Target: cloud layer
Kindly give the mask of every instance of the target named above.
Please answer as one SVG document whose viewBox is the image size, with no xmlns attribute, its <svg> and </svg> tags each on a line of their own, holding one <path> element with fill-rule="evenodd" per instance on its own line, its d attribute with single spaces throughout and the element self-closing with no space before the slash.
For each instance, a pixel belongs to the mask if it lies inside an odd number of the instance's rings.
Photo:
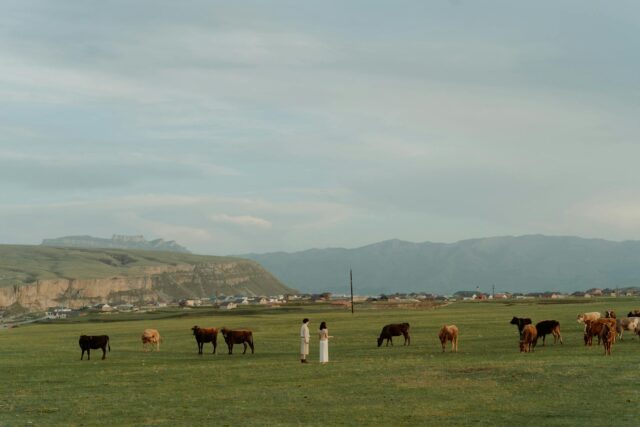
<svg viewBox="0 0 640 427">
<path fill-rule="evenodd" d="M 639 135 L 637 85 L 639 28 L 633 19 L 640 11 L 636 2 L 618 1 L 615 6 L 592 2 L 518 4 L 511 2 L 407 2 L 401 6 L 386 2 L 263 3 L 194 2 L 187 5 L 168 2 L 111 2 L 103 5 L 33 1 L 4 2 L 0 21 L 0 239 L 5 243 L 37 243 L 43 238 L 72 234 L 109 235 L 127 233 L 174 239 L 198 252 L 220 254 L 359 245 L 390 238 L 443 241 L 500 234 L 548 233 L 623 239 L 640 239 L 637 206 Z"/>
</svg>

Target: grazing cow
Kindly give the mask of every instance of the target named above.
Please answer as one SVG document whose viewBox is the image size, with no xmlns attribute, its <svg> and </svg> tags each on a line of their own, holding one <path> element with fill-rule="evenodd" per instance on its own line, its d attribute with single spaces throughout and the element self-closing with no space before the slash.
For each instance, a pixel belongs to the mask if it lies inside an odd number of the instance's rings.
<svg viewBox="0 0 640 427">
<path fill-rule="evenodd" d="M 197 326 L 192 327 L 193 334 L 197 342 L 198 348 L 198 354 L 201 355 L 203 354 L 203 349 L 204 343 L 211 342 L 213 347 L 212 355 L 216 353 L 217 341 L 218 329 L 214 328 L 201 328 Z"/>
<path fill-rule="evenodd" d="M 592 341 L 594 336 L 598 337 L 598 346 L 601 342 L 601 338 L 602 332 L 604 325 L 609 325 L 614 331 L 616 328 L 616 319 L 610 319 L 602 318 L 591 321 L 591 320 L 585 321 L 584 340 L 586 346 L 592 346 Z"/>
<path fill-rule="evenodd" d="M 523 318 L 513 317 L 511 321 L 510 320 L 510 324 L 516 325 L 518 329 L 520 335 L 522 335 L 523 329 L 526 325 L 531 324 L 532 322 L 530 318 Z"/>
<path fill-rule="evenodd" d="M 410 339 L 409 330 L 410 326 L 409 323 L 402 323 L 400 324 L 389 324 L 384 326 L 377 341 L 378 347 L 380 347 L 384 340 L 387 339 L 386 346 L 388 346 L 390 342 L 393 347 L 392 336 L 404 336 L 404 345 L 410 345 Z"/>
<path fill-rule="evenodd" d="M 533 352 L 534 350 L 537 338 L 537 332 L 536 327 L 530 324 L 524 326 L 520 339 L 519 345 L 520 349 L 520 352 Z"/>
<path fill-rule="evenodd" d="M 600 336 L 605 350 L 604 355 L 611 355 L 611 350 L 612 346 L 615 341 L 616 333 L 616 329 L 609 324 L 604 324 Z"/>
<path fill-rule="evenodd" d="M 611 318 L 615 319 L 616 317 L 616 315 L 614 311 L 612 310 L 608 310 L 606 311 L 605 312 L 605 318 Z"/>
<path fill-rule="evenodd" d="M 82 352 L 81 356 L 81 360 L 83 360 L 84 352 L 86 351 L 88 356 L 88 360 L 90 360 L 90 350 L 101 348 L 103 353 L 102 360 L 106 358 L 107 347 L 110 352 L 109 336 L 105 335 L 93 336 L 81 335 L 79 339 L 79 344 L 81 348 Z"/>
<path fill-rule="evenodd" d="M 222 327 L 221 332 L 227 344 L 230 356 L 232 354 L 233 344 L 244 344 L 244 349 L 243 354 L 245 354 L 247 350 L 247 343 L 251 349 L 253 355 L 254 351 L 254 345 L 252 331 L 248 329 L 238 329 L 232 330 Z"/>
<path fill-rule="evenodd" d="M 633 332 L 638 332 L 640 328 L 640 317 L 624 317 L 622 318 L 616 319 L 616 330 L 620 339 L 622 339 L 623 333 L 626 330 Z"/>
<path fill-rule="evenodd" d="M 442 348 L 442 352 L 445 352 L 445 346 L 447 341 L 451 341 L 451 352 L 455 351 L 456 353 L 458 350 L 458 330 L 457 326 L 453 325 L 444 325 L 439 332 L 438 336 L 440 340 Z"/>
<path fill-rule="evenodd" d="M 545 339 L 547 334 L 552 334 L 554 338 L 554 344 L 559 340 L 562 345 L 563 341 L 560 332 L 560 326 L 558 321 L 554 320 L 546 320 L 540 322 L 535 325 L 536 329 L 538 338 L 542 337 L 544 347 L 545 343 Z"/>
<path fill-rule="evenodd" d="M 627 317 L 640 317 L 640 310 L 633 310 L 628 313 Z"/>
<path fill-rule="evenodd" d="M 147 344 L 150 344 L 152 349 L 154 343 L 156 346 L 156 348 L 159 352 L 159 346 L 161 339 L 159 332 L 155 329 L 145 329 L 142 334 L 141 339 L 143 348 L 143 352 L 147 350 Z"/>
</svg>

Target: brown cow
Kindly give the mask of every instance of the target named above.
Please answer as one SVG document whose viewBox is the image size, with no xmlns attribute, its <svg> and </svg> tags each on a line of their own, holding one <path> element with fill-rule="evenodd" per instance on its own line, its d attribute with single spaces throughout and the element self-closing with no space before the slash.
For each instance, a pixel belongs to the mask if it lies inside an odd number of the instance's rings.
<svg viewBox="0 0 640 427">
<path fill-rule="evenodd" d="M 247 343 L 251 349 L 253 355 L 254 351 L 254 347 L 252 331 L 248 329 L 237 329 L 231 330 L 224 327 L 220 330 L 228 346 L 229 353 L 231 356 L 234 343 L 235 344 L 244 344 L 244 349 L 243 354 L 245 354 L 247 350 Z"/>
<path fill-rule="evenodd" d="M 610 324 L 604 324 L 600 336 L 605 350 L 604 355 L 611 355 L 611 349 L 616 337 L 616 328 L 611 326 Z"/>
<path fill-rule="evenodd" d="M 524 327 L 521 336 L 519 344 L 520 352 L 533 352 L 537 338 L 537 332 L 536 327 L 530 324 L 525 326 Z"/>
<path fill-rule="evenodd" d="M 79 344 L 81 348 L 82 352 L 81 357 L 81 361 L 83 358 L 85 350 L 88 356 L 88 360 L 90 360 L 90 350 L 100 348 L 103 352 L 102 360 L 106 358 L 107 347 L 110 352 L 109 336 L 106 335 L 92 336 L 81 335 L 79 339 Z"/>
<path fill-rule="evenodd" d="M 390 342 L 393 347 L 392 337 L 397 336 L 404 335 L 404 345 L 410 345 L 410 339 L 409 330 L 410 326 L 409 323 L 403 323 L 401 324 L 389 324 L 384 326 L 377 341 L 378 347 L 380 347 L 384 340 L 387 339 L 386 346 L 388 346 Z"/>
<path fill-rule="evenodd" d="M 442 352 L 445 352 L 445 346 L 447 341 L 451 341 L 451 352 L 455 351 L 456 353 L 458 350 L 458 330 L 457 326 L 453 325 L 443 325 L 439 332 L 438 336 L 440 340 L 442 348 Z"/>
<path fill-rule="evenodd" d="M 592 341 L 595 335 L 598 339 L 598 345 L 600 345 L 601 341 L 602 330 L 604 325 L 608 325 L 615 330 L 616 328 L 616 319 L 601 318 L 596 320 L 586 320 L 585 325 L 584 338 L 585 346 L 592 346 Z M 615 343 L 615 337 L 614 340 Z"/>
<path fill-rule="evenodd" d="M 155 329 L 145 329 L 142 334 L 141 338 L 143 349 L 143 351 L 148 351 L 147 344 L 151 344 L 151 350 L 154 343 L 158 352 L 159 350 L 159 346 L 161 339 L 159 332 Z"/>
<path fill-rule="evenodd" d="M 195 326 L 191 328 L 194 336 L 197 342 L 198 348 L 198 354 L 201 355 L 203 354 L 203 349 L 204 343 L 212 342 L 213 350 L 212 354 L 216 353 L 218 329 L 214 328 L 202 328 Z"/>
</svg>

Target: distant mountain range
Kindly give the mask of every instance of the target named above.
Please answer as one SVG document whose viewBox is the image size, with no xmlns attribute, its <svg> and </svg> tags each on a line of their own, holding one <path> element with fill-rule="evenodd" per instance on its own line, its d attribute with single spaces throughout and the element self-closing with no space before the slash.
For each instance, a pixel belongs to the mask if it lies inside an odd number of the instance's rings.
<svg viewBox="0 0 640 427">
<path fill-rule="evenodd" d="M 618 242 L 596 239 L 534 235 L 515 237 L 495 237 L 466 240 L 448 244 L 427 242 L 418 243 L 396 240 L 390 240 L 354 249 L 314 249 L 292 253 L 247 254 L 239 256 L 257 261 L 285 284 L 302 292 L 320 292 L 349 293 L 349 268 L 353 269 L 355 294 L 367 294 L 425 291 L 450 295 L 459 290 L 475 290 L 478 286 L 482 292 L 491 292 L 494 285 L 496 292 L 516 292 L 551 291 L 570 292 L 598 287 L 619 288 L 640 285 L 640 241 Z"/>
<path fill-rule="evenodd" d="M 78 248 L 115 249 L 133 249 L 159 251 L 186 253 L 191 253 L 188 249 L 178 244 L 174 241 L 166 241 L 162 239 L 157 239 L 148 241 L 141 235 L 134 236 L 118 235 L 114 234 L 111 239 L 94 237 L 85 235 L 83 236 L 68 236 L 50 239 L 44 239 L 42 244 L 44 246 Z"/>
</svg>

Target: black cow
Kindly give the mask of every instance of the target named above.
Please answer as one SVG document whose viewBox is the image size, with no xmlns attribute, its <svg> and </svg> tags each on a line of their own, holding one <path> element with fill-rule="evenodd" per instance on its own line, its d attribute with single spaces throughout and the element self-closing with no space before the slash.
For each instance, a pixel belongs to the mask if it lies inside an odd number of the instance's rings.
<svg viewBox="0 0 640 427">
<path fill-rule="evenodd" d="M 531 324 L 532 322 L 530 318 L 523 318 L 513 317 L 510 323 L 517 326 L 521 339 L 524 326 L 528 324 Z"/>
<path fill-rule="evenodd" d="M 403 345 L 410 345 L 410 338 L 409 331 L 410 325 L 407 323 L 403 323 L 401 324 L 389 324 L 384 326 L 377 341 L 378 347 L 380 347 L 384 340 L 387 340 L 386 347 L 390 342 L 393 347 L 392 336 L 398 336 L 403 335 L 405 340 Z"/>
<path fill-rule="evenodd" d="M 204 343 L 211 342 L 213 346 L 213 351 L 212 355 L 216 353 L 217 341 L 218 329 L 214 328 L 202 328 L 195 326 L 191 328 L 194 336 L 197 342 L 199 355 L 203 355 L 203 349 Z"/>
<path fill-rule="evenodd" d="M 640 317 L 640 310 L 634 310 L 630 312 L 629 312 L 627 316 L 628 317 Z"/>
<path fill-rule="evenodd" d="M 546 320 L 540 322 L 536 324 L 537 338 L 542 337 L 543 341 L 543 347 L 545 344 L 545 339 L 547 334 L 552 334 L 554 337 L 554 344 L 559 340 L 562 345 L 563 341 L 560 332 L 560 326 L 558 321 L 554 320 Z"/>
<path fill-rule="evenodd" d="M 93 336 L 81 335 L 79 339 L 79 344 L 81 348 L 82 352 L 81 356 L 81 360 L 83 360 L 84 352 L 86 351 L 88 356 L 88 360 L 90 360 L 90 349 L 102 349 L 103 353 L 102 360 L 106 358 L 107 347 L 110 352 L 109 336 L 105 335 Z"/>
<path fill-rule="evenodd" d="M 244 349 L 243 354 L 245 354 L 247 350 L 247 343 L 251 349 L 253 355 L 254 351 L 254 347 L 252 331 L 248 329 L 242 329 L 230 330 L 224 327 L 220 330 L 228 346 L 229 353 L 231 356 L 234 343 L 235 344 L 244 344 Z"/>
</svg>

